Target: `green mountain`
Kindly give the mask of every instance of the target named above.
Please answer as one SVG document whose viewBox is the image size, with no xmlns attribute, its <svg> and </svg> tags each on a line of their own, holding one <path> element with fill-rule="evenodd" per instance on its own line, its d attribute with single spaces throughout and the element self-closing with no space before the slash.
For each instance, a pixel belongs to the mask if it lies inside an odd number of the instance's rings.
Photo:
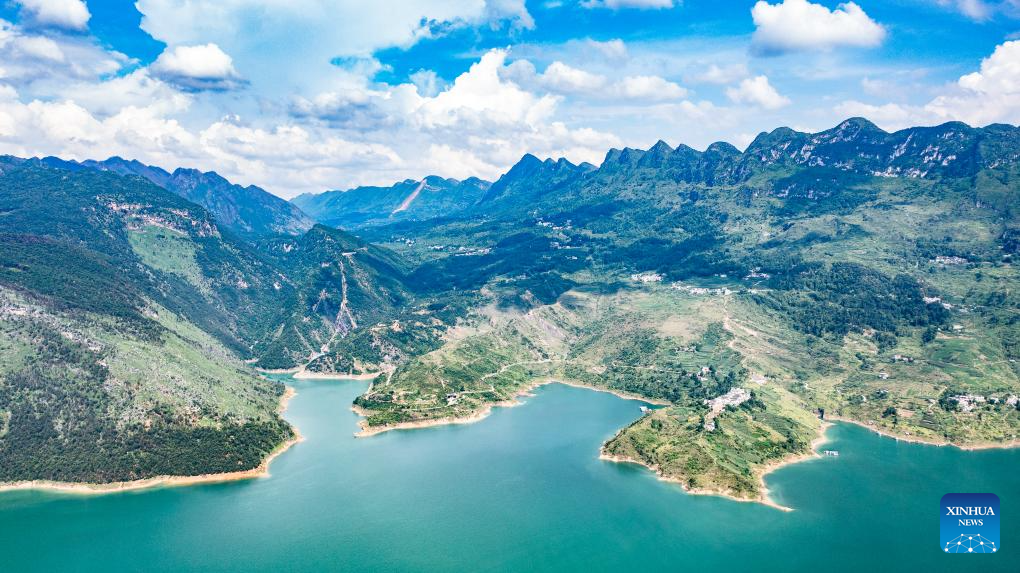
<svg viewBox="0 0 1020 573">
<path fill-rule="evenodd" d="M 89 169 L 49 168 L 35 161 L 0 158 L 0 347 L 0 481 L 31 479 L 102 482 L 129 480 L 161 475 L 189 475 L 251 469 L 293 432 L 276 414 L 282 386 L 260 378 L 244 360 L 268 367 L 293 367 L 305 362 L 289 345 L 294 338 L 315 341 L 315 352 L 330 348 L 328 339 L 342 340 L 408 300 L 403 296 L 398 258 L 339 231 L 317 226 L 302 236 L 265 239 L 282 248 L 269 254 L 221 227 L 210 212 L 142 178 Z"/>
<path fill-rule="evenodd" d="M 344 191 L 329 191 L 319 194 L 303 194 L 293 199 L 292 203 L 321 223 L 340 228 L 357 230 L 366 227 L 383 225 L 397 221 L 418 221 L 430 219 L 461 211 L 479 200 L 489 187 L 490 183 L 473 177 L 462 181 L 431 176 L 418 181 L 406 180 L 387 187 L 360 187 Z"/>
<path fill-rule="evenodd" d="M 239 235 L 250 237 L 258 237 L 276 234 L 299 235 L 311 228 L 314 222 L 294 205 L 254 185 L 245 187 L 231 183 L 215 172 L 203 172 L 193 169 L 179 168 L 170 173 L 158 167 L 145 165 L 135 160 L 126 160 L 119 157 L 112 157 L 104 161 L 89 160 L 81 162 L 67 161 L 51 157 L 38 160 L 47 166 L 77 171 L 85 168 L 141 177 L 203 207 L 211 213 L 219 224 Z"/>
<path fill-rule="evenodd" d="M 297 288 L 282 304 L 283 311 L 273 329 L 272 335 L 256 345 L 260 366 L 267 368 L 286 368 L 300 363 L 315 369 L 328 353 L 334 353 L 350 338 L 359 336 L 368 327 L 387 322 L 404 306 L 411 302 L 412 297 L 402 281 L 404 263 L 392 253 L 369 244 L 344 232 L 321 225 L 317 225 L 302 237 L 269 239 L 259 244 L 259 248 Z M 328 371 L 349 372 L 355 369 L 348 359 L 346 367 L 324 368 Z"/>
<path fill-rule="evenodd" d="M 973 128 L 957 123 L 885 133 L 863 119 L 852 119 L 816 135 L 781 129 L 761 134 L 744 152 L 720 142 L 702 152 L 659 142 L 649 150 L 611 150 L 599 169 L 565 169 L 527 156 L 494 185 L 479 204 L 447 218 L 363 230 L 365 237 L 396 249 L 418 265 L 408 280 L 434 294 L 451 288 L 478 293 L 477 309 L 440 348 L 401 365 L 386 385 L 359 399 L 370 427 L 465 415 L 512 397 L 536 381 L 558 378 L 662 400 L 671 405 L 644 417 L 605 445 L 606 455 L 638 461 L 690 486 L 745 497 L 760 497 L 759 474 L 772 463 L 807 450 L 825 412 L 906 437 L 959 444 L 1005 443 L 1020 435 L 1020 355 L 1017 257 L 1020 128 L 1000 125 Z"/>
<path fill-rule="evenodd" d="M 544 196 L 555 193 L 562 185 L 575 180 L 594 170 L 594 166 L 586 163 L 575 165 L 563 158 L 555 161 L 551 159 L 541 160 L 531 154 L 527 154 L 505 174 L 490 187 L 477 206 L 481 210 L 486 210 L 491 206 L 496 206 L 506 201 L 525 204 L 531 201 L 539 200 Z"/>
<path fill-rule="evenodd" d="M 610 150 L 600 167 L 527 156 L 494 183 L 437 179 L 303 197 L 296 201 L 318 220 L 357 229 L 360 237 L 320 224 L 298 234 L 237 232 L 216 213 L 167 190 L 174 175 L 137 166 L 129 170 L 6 158 L 0 164 L 0 463 L 0 480 L 39 478 L 100 481 L 251 466 L 290 433 L 273 411 L 280 389 L 254 376 L 250 366 L 386 376 L 356 401 L 368 430 L 474 415 L 552 378 L 655 399 L 662 404 L 604 444 L 604 455 L 640 462 L 691 487 L 747 498 L 762 497 L 760 475 L 774 463 L 806 453 L 824 418 L 839 417 L 911 439 L 972 445 L 1010 443 L 1020 434 L 1020 273 L 1020 128 L 1002 125 L 974 128 L 958 123 L 886 133 L 865 120 L 852 119 L 813 135 L 782 128 L 760 135 L 743 151 L 721 142 L 700 151 L 659 141 L 649 149 Z M 274 220 L 254 203 L 248 220 Z M 219 204 L 211 186 L 202 203 Z"/>
</svg>

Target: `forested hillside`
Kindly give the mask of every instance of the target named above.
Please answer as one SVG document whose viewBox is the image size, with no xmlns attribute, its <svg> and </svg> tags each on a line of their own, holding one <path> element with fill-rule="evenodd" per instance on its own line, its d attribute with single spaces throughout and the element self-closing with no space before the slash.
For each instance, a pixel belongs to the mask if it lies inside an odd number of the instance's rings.
<svg viewBox="0 0 1020 573">
<path fill-rule="evenodd" d="M 0 164 L 0 390 L 0 481 L 31 479 L 102 482 L 130 480 L 159 475 L 190 475 L 251 469 L 293 432 L 276 414 L 283 387 L 259 377 L 242 359 L 279 367 L 294 367 L 362 324 L 367 326 L 407 300 L 401 289 L 395 256 L 338 231 L 319 227 L 302 236 L 273 239 L 281 248 L 271 254 L 224 229 L 207 210 L 141 178 L 88 169 L 73 171 L 7 157 Z M 294 339 L 314 339 L 314 344 L 290 346 Z"/>
<path fill-rule="evenodd" d="M 1020 436 L 1018 334 L 1020 277 L 1014 268 L 1020 197 L 1020 129 L 1000 124 L 978 129 L 957 123 L 886 133 L 865 120 L 853 118 L 828 131 L 810 135 L 784 128 L 760 135 L 744 152 L 720 142 L 701 152 L 660 142 L 648 150 L 610 150 L 599 169 L 526 157 L 492 186 L 486 196 L 463 212 L 420 224 L 399 224 L 363 230 L 365 236 L 401 252 L 418 265 L 410 276 L 421 291 L 440 292 L 451 287 L 477 294 L 474 310 L 440 348 L 397 369 L 391 379 L 359 400 L 369 428 L 466 414 L 510 398 L 536 380 L 565 379 L 667 400 L 673 405 L 645 416 L 606 445 L 606 454 L 643 463 L 694 487 L 750 497 L 759 495 L 758 475 L 771 463 L 807 450 L 822 417 L 840 416 L 907 437 L 960 444 L 1007 443 Z"/>
</svg>

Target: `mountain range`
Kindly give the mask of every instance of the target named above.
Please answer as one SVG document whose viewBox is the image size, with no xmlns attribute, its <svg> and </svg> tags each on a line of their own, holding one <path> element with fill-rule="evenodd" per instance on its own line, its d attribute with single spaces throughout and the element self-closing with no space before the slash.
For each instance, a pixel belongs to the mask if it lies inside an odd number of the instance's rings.
<svg viewBox="0 0 1020 573">
<path fill-rule="evenodd" d="M 383 225 L 398 221 L 422 221 L 465 209 L 481 199 L 492 183 L 476 178 L 469 178 L 463 181 L 429 176 L 419 181 L 406 180 L 387 187 L 359 187 L 344 191 L 329 191 L 318 194 L 303 194 L 292 199 L 292 203 L 319 222 L 332 226 L 349 229 Z"/>
<path fill-rule="evenodd" d="M 310 229 L 315 223 L 297 207 L 257 186 L 252 185 L 245 187 L 232 183 L 215 172 L 202 172 L 195 169 L 179 168 L 170 173 L 158 167 L 146 165 L 136 160 L 126 160 L 119 157 L 112 157 L 103 161 L 88 160 L 80 162 L 63 160 L 54 156 L 29 160 L 46 166 L 74 171 L 89 169 L 114 173 L 124 176 L 138 176 L 207 209 L 223 227 L 243 236 L 256 237 L 274 234 L 299 235 Z"/>
<path fill-rule="evenodd" d="M 470 416 L 550 378 L 640 395 L 669 405 L 643 417 L 606 443 L 606 454 L 644 463 L 686 484 L 746 497 L 760 496 L 758 474 L 772 462 L 806 452 L 823 416 L 833 414 L 903 436 L 965 444 L 1008 441 L 1019 429 L 1020 279 L 1013 264 L 1020 251 L 1020 128 L 1001 124 L 976 129 L 957 122 L 887 133 L 859 117 L 814 135 L 783 128 L 759 135 L 744 151 L 720 142 L 700 151 L 659 141 L 649 149 L 611 149 L 600 166 L 526 156 L 494 182 L 434 178 L 300 196 L 290 204 L 256 187 L 239 187 L 212 173 L 161 169 L 113 157 L 103 162 L 0 157 L 0 480 L 111 481 L 251 468 L 292 432 L 275 411 L 282 388 L 257 376 L 254 368 L 383 376 L 357 403 L 367 430 Z"/>
</svg>

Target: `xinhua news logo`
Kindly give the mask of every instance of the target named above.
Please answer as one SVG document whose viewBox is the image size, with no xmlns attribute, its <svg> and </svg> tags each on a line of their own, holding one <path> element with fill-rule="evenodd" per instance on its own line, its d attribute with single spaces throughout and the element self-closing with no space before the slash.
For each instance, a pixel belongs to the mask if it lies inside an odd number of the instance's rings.
<svg viewBox="0 0 1020 573">
<path fill-rule="evenodd" d="M 993 493 L 951 493 L 943 496 L 940 505 L 940 545 L 943 553 L 995 553 L 999 552 L 1000 530 L 1000 507 L 999 498 Z"/>
</svg>

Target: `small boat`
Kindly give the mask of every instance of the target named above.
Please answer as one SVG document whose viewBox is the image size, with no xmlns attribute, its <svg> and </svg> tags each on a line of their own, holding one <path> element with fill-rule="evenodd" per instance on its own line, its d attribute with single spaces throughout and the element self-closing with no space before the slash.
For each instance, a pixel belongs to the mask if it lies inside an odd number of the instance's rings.
<svg viewBox="0 0 1020 573">
<path fill-rule="evenodd" d="M 824 453 L 826 456 L 837 457 L 839 456 L 839 451 L 833 450 L 825 450 Z"/>
</svg>

